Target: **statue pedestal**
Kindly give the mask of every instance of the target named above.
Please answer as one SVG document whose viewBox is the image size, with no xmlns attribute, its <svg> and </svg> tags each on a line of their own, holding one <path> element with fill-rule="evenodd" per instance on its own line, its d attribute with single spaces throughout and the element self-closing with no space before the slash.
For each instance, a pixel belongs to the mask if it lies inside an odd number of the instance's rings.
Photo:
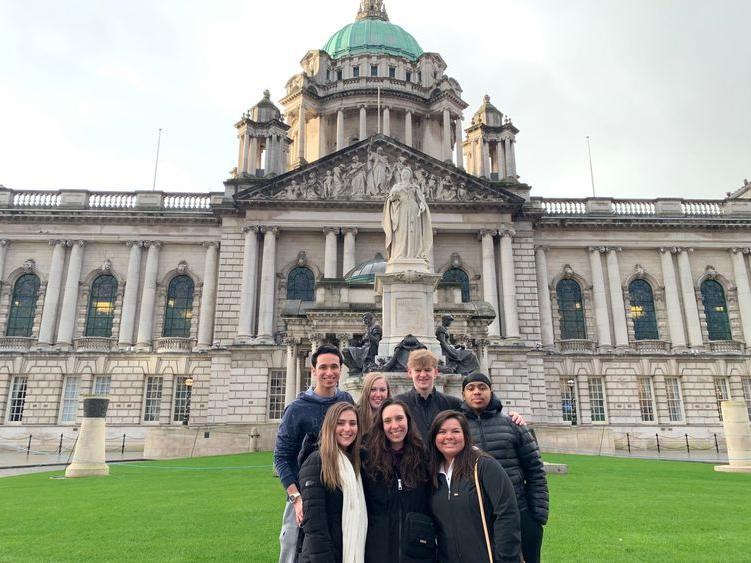
<svg viewBox="0 0 751 563">
<path fill-rule="evenodd" d="M 84 397 L 84 416 L 76 443 L 72 463 L 66 468 L 65 477 L 70 478 L 104 476 L 109 475 L 109 468 L 105 462 L 106 436 L 106 425 L 105 420 L 109 399 L 101 396 Z"/>
<path fill-rule="evenodd" d="M 442 354 L 441 347 L 435 335 L 434 307 L 433 302 L 435 289 L 442 275 L 430 273 L 424 260 L 407 260 L 401 259 L 389 263 L 385 274 L 377 274 L 375 282 L 376 293 L 382 296 L 383 337 L 379 345 L 379 357 L 392 356 L 395 348 L 406 336 L 411 334 L 440 358 Z M 418 265 L 419 269 L 401 269 L 406 267 Z"/>
<path fill-rule="evenodd" d="M 714 471 L 736 473 L 751 473 L 751 429 L 747 407 L 745 401 L 739 400 L 721 401 L 721 407 L 729 462 L 728 466 L 715 466 Z"/>
</svg>

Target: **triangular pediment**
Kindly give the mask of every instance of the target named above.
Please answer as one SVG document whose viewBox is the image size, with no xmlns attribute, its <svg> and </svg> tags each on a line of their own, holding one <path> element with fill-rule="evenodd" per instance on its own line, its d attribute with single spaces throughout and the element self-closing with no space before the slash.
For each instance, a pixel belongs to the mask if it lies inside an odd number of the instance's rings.
<svg viewBox="0 0 751 563">
<path fill-rule="evenodd" d="M 239 190 L 235 196 L 236 202 L 334 203 L 383 203 L 405 167 L 411 169 L 413 181 L 422 189 L 429 204 L 438 205 L 453 205 L 477 203 L 501 205 L 521 205 L 524 199 L 496 185 L 490 185 L 485 181 L 451 165 L 442 162 L 386 136 L 377 135 L 284 174 Z"/>
</svg>

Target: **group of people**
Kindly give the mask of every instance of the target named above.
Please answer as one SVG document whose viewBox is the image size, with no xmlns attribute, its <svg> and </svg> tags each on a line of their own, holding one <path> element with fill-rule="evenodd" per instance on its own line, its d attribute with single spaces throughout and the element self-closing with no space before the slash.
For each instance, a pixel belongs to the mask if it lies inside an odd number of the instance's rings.
<svg viewBox="0 0 751 563">
<path fill-rule="evenodd" d="M 365 376 L 359 405 L 349 394 L 338 389 L 342 357 L 336 346 L 322 345 L 311 357 L 315 384 L 286 408 L 279 430 L 274 456 L 276 469 L 288 495 L 280 537 L 280 562 L 324 563 L 399 562 L 460 562 L 539 561 L 543 532 L 548 512 L 548 490 L 538 446 L 519 415 L 505 415 L 486 374 L 474 372 L 463 379 L 463 401 L 435 390 L 439 359 L 427 349 L 411 352 L 406 369 L 414 385 L 409 392 L 393 397 L 387 378 L 378 372 Z"/>
</svg>

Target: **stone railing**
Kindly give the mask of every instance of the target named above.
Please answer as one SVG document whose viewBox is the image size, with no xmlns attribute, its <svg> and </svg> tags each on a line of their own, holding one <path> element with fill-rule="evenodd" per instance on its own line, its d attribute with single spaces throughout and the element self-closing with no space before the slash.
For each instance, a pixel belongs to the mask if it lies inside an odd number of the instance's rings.
<svg viewBox="0 0 751 563">
<path fill-rule="evenodd" d="M 161 337 L 156 339 L 155 340 L 155 349 L 157 353 L 164 352 L 180 352 L 187 353 L 192 351 L 194 339 L 190 338 L 170 337 Z"/>
<path fill-rule="evenodd" d="M 624 217 L 721 217 L 729 214 L 733 215 L 738 214 L 747 215 L 751 214 L 751 201 L 745 200 L 693 200 L 671 199 L 638 200 L 603 198 L 569 199 L 549 199 L 538 198 L 546 216 L 585 216 L 590 215 Z"/>
<path fill-rule="evenodd" d="M 730 340 L 716 340 L 714 341 L 709 341 L 709 345 L 710 351 L 720 353 L 744 353 L 744 343 L 738 341 Z"/>
<path fill-rule="evenodd" d="M 56 207 L 60 206 L 61 196 L 59 192 L 46 192 L 41 191 L 37 192 L 19 192 L 13 193 L 11 199 L 13 207 L 17 207 L 21 208 L 32 207 L 43 208 Z"/>
<path fill-rule="evenodd" d="M 136 205 L 136 194 L 120 193 L 93 193 L 89 195 L 89 208 L 96 209 L 121 209 L 134 208 Z"/>
<path fill-rule="evenodd" d="M 90 352 L 107 353 L 112 350 L 115 339 L 106 337 L 82 337 L 74 340 L 74 347 L 76 352 Z"/>
<path fill-rule="evenodd" d="M 34 339 L 28 337 L 8 336 L 0 337 L 0 352 L 28 352 Z"/>
<path fill-rule="evenodd" d="M 323 95 L 328 95 L 340 92 L 353 91 L 358 91 L 368 87 L 376 88 L 380 87 L 385 90 L 396 91 L 415 94 L 424 97 L 428 95 L 431 90 L 415 82 L 409 82 L 395 78 L 385 77 L 362 76 L 355 78 L 348 78 L 332 82 L 323 86 L 318 86 L 317 89 Z"/>
<path fill-rule="evenodd" d="M 592 340 L 586 339 L 568 339 L 566 340 L 560 340 L 556 342 L 561 353 L 595 353 L 595 344 Z"/>
<path fill-rule="evenodd" d="M 546 199 L 542 201 L 546 216 L 547 215 L 583 215 L 587 213 L 586 204 L 584 200 L 552 200 Z"/>
<path fill-rule="evenodd" d="M 637 340 L 631 342 L 632 347 L 638 352 L 645 353 L 668 353 L 670 350 L 670 346 L 669 342 L 661 340 Z"/>
</svg>

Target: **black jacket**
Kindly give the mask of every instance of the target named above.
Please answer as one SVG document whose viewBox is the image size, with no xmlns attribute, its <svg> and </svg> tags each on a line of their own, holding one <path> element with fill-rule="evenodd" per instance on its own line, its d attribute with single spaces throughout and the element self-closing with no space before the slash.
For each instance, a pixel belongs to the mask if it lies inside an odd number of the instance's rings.
<svg viewBox="0 0 751 563">
<path fill-rule="evenodd" d="M 462 411 L 468 419 L 471 433 L 477 447 L 488 453 L 501 464 L 514 486 L 519 511 L 528 509 L 535 520 L 541 524 L 545 524 L 548 518 L 549 498 L 546 477 L 538 446 L 528 429 L 512 422 L 511 418 L 501 412 L 503 407 L 500 400 L 493 394 L 487 408 L 478 416 L 466 403 L 462 403 Z"/>
<path fill-rule="evenodd" d="M 314 451 L 306 460 L 300 470 L 299 477 L 303 506 L 303 515 L 302 528 L 304 533 L 301 552 L 298 559 L 299 563 L 339 563 L 342 559 L 342 524 L 343 494 L 341 490 L 337 488 L 332 490 L 323 485 L 321 478 L 321 460 L 319 451 Z"/>
<path fill-rule="evenodd" d="M 460 479 L 452 478 L 450 491 L 444 474 L 439 474 L 439 487 L 434 492 L 432 498 L 432 510 L 437 526 L 439 557 L 440 563 L 488 563 L 488 556 L 473 473 Z M 521 542 L 520 520 L 512 485 L 499 463 L 486 455 L 479 459 L 478 473 L 482 489 L 484 510 L 495 563 L 504 562 L 519 563 Z"/>
<path fill-rule="evenodd" d="M 424 559 L 415 559 L 407 557 L 403 550 L 405 518 L 409 512 L 430 515 L 430 503 L 432 488 L 429 482 L 423 482 L 413 489 L 408 489 L 402 485 L 399 472 L 392 483 L 386 483 L 381 475 L 370 475 L 367 470 L 363 474 L 363 484 L 368 510 L 368 530 L 365 554 L 365 563 L 411 563 L 419 561 L 434 561 L 434 558 Z"/>
<path fill-rule="evenodd" d="M 429 435 L 429 430 L 432 423 L 435 418 L 441 411 L 448 410 L 452 410 L 459 411 L 461 406 L 461 400 L 455 397 L 444 394 L 434 389 L 428 397 L 424 400 L 413 387 L 411 390 L 395 397 L 395 399 L 400 400 L 407 404 L 411 414 L 419 429 L 424 442 L 427 446 Z"/>
</svg>

